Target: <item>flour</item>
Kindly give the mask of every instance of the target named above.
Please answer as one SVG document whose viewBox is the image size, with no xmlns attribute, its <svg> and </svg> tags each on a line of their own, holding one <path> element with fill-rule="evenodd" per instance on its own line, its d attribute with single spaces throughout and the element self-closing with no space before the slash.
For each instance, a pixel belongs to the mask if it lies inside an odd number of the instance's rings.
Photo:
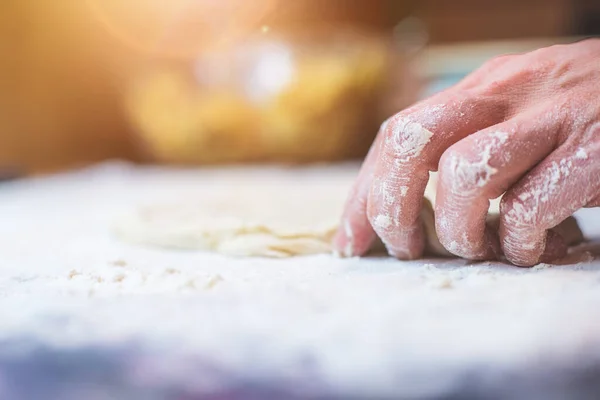
<svg viewBox="0 0 600 400">
<path fill-rule="evenodd" d="M 461 195 L 467 197 L 471 195 L 479 189 L 485 187 L 489 182 L 492 176 L 496 174 L 498 170 L 490 165 L 492 157 L 492 153 L 498 153 L 500 146 L 504 144 L 508 137 L 508 133 L 497 131 L 485 137 L 485 142 L 479 145 L 481 148 L 478 160 L 469 160 L 469 157 L 459 154 L 452 153 L 447 164 L 447 170 L 443 171 L 447 175 L 446 182 L 453 188 L 453 192 Z"/>
<path fill-rule="evenodd" d="M 511 203 L 511 207 L 506 215 L 506 219 L 517 226 L 523 225 L 530 226 L 539 216 L 539 208 L 543 204 L 548 202 L 551 197 L 556 196 L 562 181 L 568 178 L 574 167 L 573 161 L 567 157 L 557 162 L 555 161 L 550 164 L 549 170 L 541 175 L 541 179 L 529 180 L 526 185 L 523 192 L 518 196 L 518 200 Z"/>
<path fill-rule="evenodd" d="M 332 388 L 344 399 L 360 393 L 369 398 L 396 398 L 439 397 L 487 366 L 478 384 L 502 378 L 542 373 L 540 365 L 562 367 L 562 371 L 593 361 L 600 352 L 600 323 L 596 317 L 600 302 L 600 265 L 597 260 L 577 265 L 557 266 L 526 270 L 495 263 L 469 263 L 463 260 L 423 260 L 403 262 L 388 258 L 337 259 L 327 254 L 281 260 L 260 258 L 238 259 L 201 252 L 178 251 L 132 246 L 116 240 L 110 233 L 110 222 L 143 202 L 167 203 L 176 198 L 195 198 L 233 183 L 256 180 L 305 182 L 317 178 L 333 182 L 342 176 L 356 174 L 357 166 L 282 171 L 278 169 L 185 170 L 138 168 L 116 165 L 50 178 L 0 186 L 0 287 L 2 291 L 0 340 L 31 338 L 64 356 L 77 355 L 88 361 L 91 349 L 100 348 L 105 359 L 132 366 L 131 376 L 115 369 L 121 384 L 139 385 L 144 373 L 154 371 L 149 385 L 182 386 L 195 389 L 239 383 L 198 375 L 198 363 L 208 360 L 218 363 L 214 369 L 253 384 L 268 382 L 321 389 Z M 598 214 L 586 209 L 582 215 L 591 236 L 600 234 Z M 131 344 L 149 350 L 143 356 L 115 353 L 118 348 Z M 35 357 L 27 344 L 13 348 L 13 356 Z M 61 374 L 72 372 L 70 364 L 62 364 Z"/>
<path fill-rule="evenodd" d="M 391 126 L 391 133 L 385 136 L 386 145 L 393 149 L 396 157 L 399 162 L 405 163 L 419 156 L 424 148 L 429 142 L 434 133 L 426 129 L 421 125 L 401 116 L 395 116 L 387 126 Z"/>
<path fill-rule="evenodd" d="M 438 104 L 436 105 L 427 106 L 419 110 L 419 119 L 429 130 L 434 131 L 438 128 L 439 122 L 446 116 L 447 110 L 447 104 Z"/>
<path fill-rule="evenodd" d="M 582 160 L 586 160 L 588 159 L 588 155 L 584 148 L 579 147 L 577 150 L 575 157 L 578 159 Z"/>
<path fill-rule="evenodd" d="M 388 230 L 392 225 L 392 220 L 389 216 L 385 215 L 379 215 L 375 218 L 374 222 L 374 225 L 378 228 L 384 230 Z"/>
<path fill-rule="evenodd" d="M 386 205 L 391 205 L 396 201 L 396 197 L 395 197 L 393 188 L 389 187 L 390 186 L 388 182 L 386 181 L 382 181 L 379 186 L 381 189 L 381 193 L 383 197 L 383 199 Z M 401 189 L 399 194 L 403 195 Z"/>
</svg>

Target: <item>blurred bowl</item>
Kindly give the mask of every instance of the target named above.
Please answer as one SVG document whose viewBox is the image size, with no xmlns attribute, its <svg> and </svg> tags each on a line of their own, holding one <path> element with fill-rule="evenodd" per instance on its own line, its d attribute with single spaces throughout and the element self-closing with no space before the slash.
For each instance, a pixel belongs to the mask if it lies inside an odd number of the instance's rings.
<svg viewBox="0 0 600 400">
<path fill-rule="evenodd" d="M 406 55 L 393 41 L 351 30 L 333 29 L 326 32 L 313 32 L 308 36 L 274 35 L 265 26 L 261 35 L 249 38 L 226 50 L 205 52 L 192 62 L 159 61 L 132 83 L 127 93 L 127 112 L 138 133 L 142 145 L 156 161 L 183 164 L 203 164 L 270 161 L 296 163 L 338 160 L 361 157 L 366 153 L 381 123 L 392 110 L 398 110 L 412 103 L 418 95 Z"/>
</svg>

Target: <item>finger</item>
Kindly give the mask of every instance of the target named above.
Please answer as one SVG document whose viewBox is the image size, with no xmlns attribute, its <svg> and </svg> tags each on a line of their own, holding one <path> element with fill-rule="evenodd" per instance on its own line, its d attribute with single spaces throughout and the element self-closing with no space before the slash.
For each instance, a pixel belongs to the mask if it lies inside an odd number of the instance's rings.
<svg viewBox="0 0 600 400">
<path fill-rule="evenodd" d="M 447 251 L 445 247 L 440 243 L 436 232 L 434 211 L 433 207 L 428 199 L 424 197 L 423 202 L 423 208 L 420 217 L 422 219 L 425 237 L 425 254 L 441 257 L 452 257 L 453 255 Z"/>
<path fill-rule="evenodd" d="M 369 151 L 362 165 L 357 178 L 350 192 L 343 211 L 340 225 L 333 239 L 333 246 L 336 253 L 342 256 L 347 257 L 362 256 L 368 251 L 376 237 L 376 235 L 368 220 L 366 210 L 367 198 L 372 179 L 376 159 L 380 151 L 381 135 L 378 134 Z M 386 126 L 387 121 L 382 124 L 380 131 Z"/>
<path fill-rule="evenodd" d="M 597 149 L 575 150 L 566 145 L 549 156 L 506 193 L 501 203 L 500 239 L 506 258 L 515 265 L 524 266 L 531 266 L 543 260 L 544 254 L 556 253 L 556 235 L 548 235 L 547 231 L 559 224 L 595 198 L 600 188 L 600 164 L 596 161 L 600 155 Z"/>
<path fill-rule="evenodd" d="M 486 219 L 491 200 L 500 196 L 529 170 L 554 150 L 558 143 L 559 126 L 554 119 L 544 118 L 545 112 L 522 114 L 506 122 L 482 130 L 462 140 L 451 147 L 444 153 L 440 162 L 436 203 L 436 227 L 440 241 L 448 251 L 459 257 L 476 260 L 489 260 L 499 258 L 500 248 L 496 231 L 486 226 Z"/>
<path fill-rule="evenodd" d="M 596 207 L 600 207 L 600 195 L 598 195 L 590 201 L 585 207 L 590 208 Z"/>
<path fill-rule="evenodd" d="M 382 138 L 381 150 L 374 169 L 373 183 L 369 192 L 367 203 L 367 215 L 375 231 L 385 245 L 391 255 L 401 259 L 412 259 L 422 255 L 424 244 L 423 229 L 419 216 L 430 171 L 436 171 L 440 155 L 451 145 L 472 133 L 499 122 L 504 119 L 506 109 L 503 103 L 489 97 L 481 97 L 465 92 L 458 92 L 449 90 L 394 116 L 381 134 Z"/>
<path fill-rule="evenodd" d="M 577 220 L 573 217 L 569 217 L 556 227 L 548 231 L 546 250 L 540 261 L 543 262 L 549 262 L 563 257 L 570 246 L 579 244 L 584 241 L 584 236 L 578 224 Z M 486 229 L 491 229 L 495 236 L 499 229 L 500 221 L 500 214 L 489 214 L 486 221 Z M 497 259 L 505 260 L 503 254 Z"/>
</svg>

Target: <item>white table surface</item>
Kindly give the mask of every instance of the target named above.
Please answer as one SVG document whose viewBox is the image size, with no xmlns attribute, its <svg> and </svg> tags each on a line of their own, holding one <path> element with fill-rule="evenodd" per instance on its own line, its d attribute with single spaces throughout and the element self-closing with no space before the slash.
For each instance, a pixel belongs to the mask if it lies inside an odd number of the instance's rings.
<svg viewBox="0 0 600 400">
<path fill-rule="evenodd" d="M 110 234 L 111 222 L 137 205 L 210 189 L 210 185 L 230 179 L 303 179 L 334 174 L 350 166 L 302 171 L 267 168 L 188 171 L 131 167 L 117 162 L 69 174 L 0 184 L 0 398 L 76 398 L 170 398 L 194 398 L 202 394 L 228 392 L 230 398 L 284 398 L 307 395 L 350 398 L 350 394 L 372 398 L 466 398 L 484 393 L 515 398 L 550 398 L 577 389 L 597 385 L 600 360 L 600 261 L 588 254 L 573 255 L 574 264 L 523 269 L 492 263 L 469 263 L 459 260 L 426 260 L 402 262 L 387 258 L 337 259 L 329 255 L 281 259 L 234 259 L 212 254 L 151 249 L 121 243 Z M 588 236 L 600 236 L 600 210 L 584 210 L 579 218 Z M 579 399 L 590 393 L 582 389 Z"/>
</svg>

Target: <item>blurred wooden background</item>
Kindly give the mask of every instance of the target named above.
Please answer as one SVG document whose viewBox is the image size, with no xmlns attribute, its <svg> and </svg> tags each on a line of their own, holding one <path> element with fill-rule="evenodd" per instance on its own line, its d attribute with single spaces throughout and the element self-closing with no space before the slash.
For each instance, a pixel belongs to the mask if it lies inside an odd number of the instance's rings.
<svg viewBox="0 0 600 400">
<path fill-rule="evenodd" d="M 45 1 L 41 0 L 3 0 L 0 5 L 0 168 L 13 167 L 34 171 L 51 170 L 112 158 L 140 159 L 121 105 L 123 85 L 147 59 L 108 33 L 91 12 L 86 1 L 78 0 Z M 316 7 L 313 15 L 322 20 L 339 18 L 376 29 L 387 30 L 411 10 L 423 20 L 429 32 L 431 43 L 437 43 L 525 37 L 554 37 L 580 33 L 595 33 L 600 9 L 595 0 L 425 0 L 421 1 L 383 0 L 339 0 L 328 2 L 309 1 Z"/>
<path fill-rule="evenodd" d="M 126 48 L 105 33 L 101 27 L 92 21 L 84 1 L 64 0 L 58 2 L 5 0 L 0 5 L 0 73 L 2 85 L 0 92 L 0 166 L 47 170 L 114 157 L 135 158 L 135 150 L 131 143 L 118 99 L 120 86 L 133 59 Z"/>
</svg>

